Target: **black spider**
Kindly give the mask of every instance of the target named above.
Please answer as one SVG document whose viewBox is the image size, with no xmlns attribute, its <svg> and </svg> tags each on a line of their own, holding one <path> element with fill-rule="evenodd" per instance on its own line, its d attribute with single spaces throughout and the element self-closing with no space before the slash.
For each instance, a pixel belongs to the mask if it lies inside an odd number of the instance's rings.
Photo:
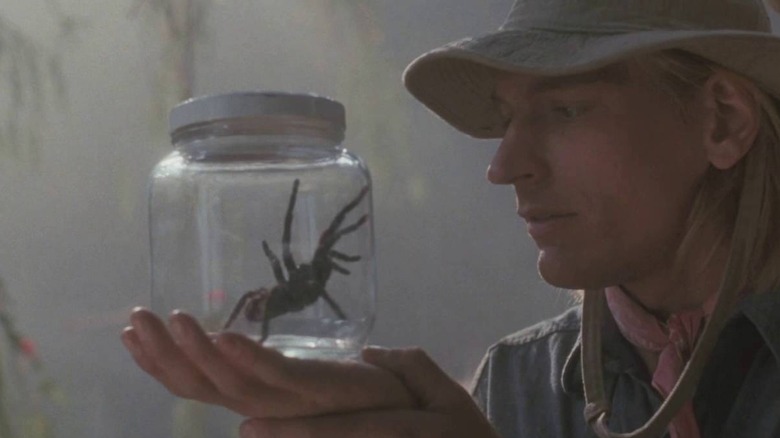
<svg viewBox="0 0 780 438">
<path fill-rule="evenodd" d="M 261 344 L 267 339 L 270 320 L 287 313 L 299 311 L 314 303 L 320 298 L 324 299 L 339 319 L 346 320 L 347 316 L 324 288 L 333 270 L 348 276 L 351 272 L 336 263 L 333 259 L 348 262 L 358 262 L 362 257 L 347 255 L 332 249 L 341 237 L 355 231 L 367 221 L 368 215 L 364 214 L 353 224 L 339 229 L 347 214 L 357 206 L 368 192 L 368 186 L 364 187 L 356 197 L 338 212 L 327 229 L 321 234 L 318 245 L 310 263 L 296 264 L 290 251 L 291 227 L 299 183 L 297 178 L 293 183 L 293 188 L 285 218 L 282 241 L 283 261 L 289 278 L 285 278 L 280 261 L 269 247 L 266 241 L 262 243 L 263 249 L 271 264 L 277 284 L 271 288 L 262 288 L 246 292 L 239 300 L 224 324 L 223 330 L 228 329 L 238 316 L 243 308 L 246 320 L 254 322 L 262 321 Z"/>
</svg>

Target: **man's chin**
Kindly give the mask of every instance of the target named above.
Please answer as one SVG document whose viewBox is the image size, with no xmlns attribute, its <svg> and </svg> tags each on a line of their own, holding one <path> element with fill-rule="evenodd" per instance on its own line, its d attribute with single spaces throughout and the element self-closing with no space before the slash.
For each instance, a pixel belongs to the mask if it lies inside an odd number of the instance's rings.
<svg viewBox="0 0 780 438">
<path fill-rule="evenodd" d="M 571 290 L 598 289 L 613 285 L 601 273 L 594 270 L 592 266 L 577 263 L 572 260 L 566 261 L 559 258 L 549 256 L 542 252 L 540 254 L 537 267 L 540 275 L 545 282 L 554 287 Z"/>
</svg>

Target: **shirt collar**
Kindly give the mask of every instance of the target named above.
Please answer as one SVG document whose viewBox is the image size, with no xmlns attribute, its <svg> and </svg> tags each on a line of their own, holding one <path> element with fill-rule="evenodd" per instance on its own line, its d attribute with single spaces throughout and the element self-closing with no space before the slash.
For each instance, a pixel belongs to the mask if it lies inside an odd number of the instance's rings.
<svg viewBox="0 0 780 438">
<path fill-rule="evenodd" d="M 607 388 L 611 387 L 615 379 L 619 374 L 626 373 L 633 376 L 642 381 L 649 381 L 649 375 L 646 366 L 630 344 L 621 334 L 617 325 L 612 316 L 609 312 L 605 312 L 605 316 L 602 326 L 602 345 L 604 353 L 604 361 L 603 361 L 605 381 Z M 581 333 L 567 358 L 562 371 L 561 380 L 563 390 L 567 393 L 584 394 L 581 361 Z"/>
</svg>

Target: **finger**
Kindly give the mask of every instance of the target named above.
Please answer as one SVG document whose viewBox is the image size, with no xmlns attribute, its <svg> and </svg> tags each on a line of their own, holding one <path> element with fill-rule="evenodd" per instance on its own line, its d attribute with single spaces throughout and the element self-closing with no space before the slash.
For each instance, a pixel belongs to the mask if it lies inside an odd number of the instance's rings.
<svg viewBox="0 0 780 438">
<path fill-rule="evenodd" d="M 267 401 L 257 400 L 257 406 L 264 406 L 260 415 L 251 415 L 266 418 L 272 417 L 285 418 L 318 415 L 351 409 L 359 402 L 365 399 L 350 397 L 350 389 L 353 382 L 348 379 L 355 374 L 349 366 L 326 361 L 306 360 L 286 357 L 278 351 L 264 347 L 242 335 L 231 333 L 223 333 L 216 337 L 216 346 L 235 367 L 261 381 L 267 393 L 262 396 Z M 401 384 L 397 382 L 396 386 L 404 390 Z M 365 406 L 376 406 L 375 402 Z M 261 397 L 256 393 L 255 398 Z"/>
<path fill-rule="evenodd" d="M 167 369 L 176 368 L 180 366 L 186 366 L 186 359 L 178 348 L 169 334 L 167 329 L 160 319 L 150 311 L 142 308 L 137 308 L 132 313 L 130 319 L 131 325 L 133 332 L 137 334 L 138 345 L 146 355 L 153 369 L 158 373 L 165 373 Z"/>
<path fill-rule="evenodd" d="M 396 376 L 385 370 L 358 361 L 338 361 L 306 360 L 286 357 L 277 351 L 263 347 L 244 336 L 232 333 L 223 333 L 216 338 L 216 346 L 238 368 L 263 380 L 265 384 L 287 394 L 285 401 L 293 404 L 286 413 L 297 416 L 319 415 L 337 412 L 367 409 L 392 408 L 397 409 L 415 407 L 413 397 Z M 283 407 L 283 403 L 277 403 L 275 407 L 277 411 Z"/>
<path fill-rule="evenodd" d="M 292 363 L 288 370 L 298 390 L 305 393 L 316 405 L 324 408 L 322 413 L 330 413 L 374 409 L 409 409 L 417 406 L 416 400 L 404 384 L 392 373 L 369 364 L 355 361 L 329 361 L 299 360 Z"/>
<path fill-rule="evenodd" d="M 259 376 L 270 385 L 283 389 L 300 392 L 318 386 L 339 382 L 344 390 L 344 384 L 363 378 L 366 365 L 353 361 L 330 361 L 311 359 L 303 359 L 287 357 L 278 351 L 273 349 L 263 347 L 245 336 L 233 333 L 223 333 L 216 338 L 216 347 L 237 367 L 247 373 Z M 374 378 L 378 373 L 379 369 L 372 367 Z"/>
<path fill-rule="evenodd" d="M 247 374 L 263 375 L 264 379 L 282 384 L 291 380 L 285 364 L 288 360 L 278 351 L 264 347 L 247 337 L 236 333 L 225 332 L 218 335 L 215 340 L 216 348 L 235 366 Z"/>
<path fill-rule="evenodd" d="M 259 377 L 257 373 L 246 367 L 240 367 L 221 351 L 193 317 L 183 312 L 174 312 L 171 316 L 169 321 L 172 333 L 176 342 L 183 352 L 213 384 L 216 388 L 229 402 L 229 407 L 243 415 L 264 417 L 277 415 L 278 409 L 273 403 L 284 397 L 282 393 Z"/>
<path fill-rule="evenodd" d="M 440 437 L 456 438 L 467 435 L 456 435 L 453 425 L 453 421 L 440 414 L 427 413 L 420 411 L 376 411 L 339 415 L 291 419 L 287 420 L 267 419 L 250 419 L 243 422 L 240 427 L 240 438 L 362 438 L 366 437 L 377 438 L 391 438 Z"/>
<path fill-rule="evenodd" d="M 218 394 L 215 387 L 209 380 L 184 354 L 173 340 L 163 322 L 151 312 L 142 308 L 137 308 L 131 315 L 131 334 L 124 336 L 128 341 L 132 342 L 141 359 L 139 366 L 166 387 L 172 394 L 185 398 L 189 398 L 209 402 L 215 402 L 219 400 Z"/>
<path fill-rule="evenodd" d="M 277 352 L 262 347 L 245 336 L 232 333 L 225 333 L 216 336 L 214 342 L 193 317 L 183 312 L 175 312 L 170 319 L 171 330 L 177 343 L 192 362 L 196 364 L 203 374 L 207 376 L 225 399 L 221 404 L 242 415 L 263 418 L 282 418 L 305 415 L 321 412 L 320 408 L 312 400 L 305 398 L 301 392 L 288 389 L 291 385 L 282 383 L 290 380 L 285 371 L 287 364 L 281 361 L 288 360 Z M 241 346 L 239 355 L 244 355 L 244 361 L 238 361 L 223 352 L 228 339 Z"/>
<path fill-rule="evenodd" d="M 146 353 L 143 349 L 141 342 L 135 329 L 131 326 L 124 329 L 121 335 L 121 339 L 125 347 L 131 354 L 134 360 L 138 365 L 141 368 L 146 372 L 150 374 L 154 374 L 157 372 L 155 363 Z"/>
<path fill-rule="evenodd" d="M 237 370 L 228 364 L 224 356 L 218 351 L 209 335 L 205 333 L 198 322 L 191 316 L 181 311 L 174 311 L 169 318 L 169 327 L 174 340 L 185 355 L 219 386 L 223 384 L 229 388 L 233 383 L 229 376 L 237 375 Z"/>
<path fill-rule="evenodd" d="M 387 370 L 394 374 L 417 396 L 418 400 L 423 407 L 428 409 L 441 410 L 435 408 L 449 408 L 454 404 L 471 403 L 471 398 L 464 388 L 450 377 L 422 350 L 418 348 L 402 349 L 393 350 L 375 347 L 370 347 L 363 350 L 363 359 L 369 363 Z"/>
</svg>

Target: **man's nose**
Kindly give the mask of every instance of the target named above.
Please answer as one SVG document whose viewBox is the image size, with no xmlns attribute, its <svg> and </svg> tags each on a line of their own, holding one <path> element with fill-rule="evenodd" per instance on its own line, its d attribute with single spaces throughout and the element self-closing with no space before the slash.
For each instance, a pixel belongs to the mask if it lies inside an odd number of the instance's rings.
<svg viewBox="0 0 780 438">
<path fill-rule="evenodd" d="M 531 127 L 522 128 L 518 123 L 513 122 L 508 128 L 497 149 L 487 170 L 487 180 L 494 184 L 513 184 L 521 182 L 532 183 L 544 177 L 548 171 L 548 167 L 543 156 L 542 143 L 539 138 L 533 135 Z"/>
</svg>

